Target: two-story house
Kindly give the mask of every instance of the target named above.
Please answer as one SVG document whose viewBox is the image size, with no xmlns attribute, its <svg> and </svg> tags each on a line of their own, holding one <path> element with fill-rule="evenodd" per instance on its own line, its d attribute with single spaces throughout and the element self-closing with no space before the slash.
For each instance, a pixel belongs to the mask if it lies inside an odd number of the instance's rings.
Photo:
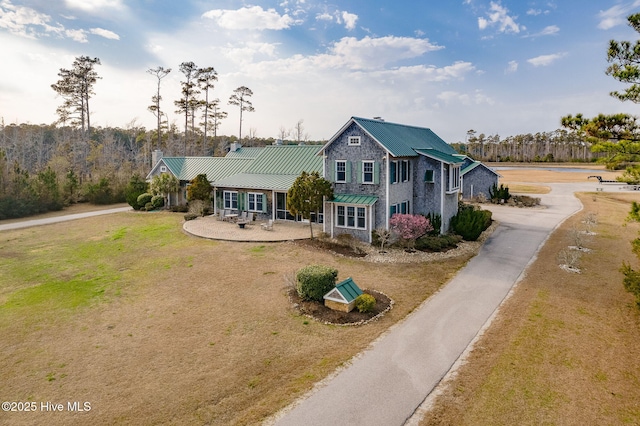
<svg viewBox="0 0 640 426">
<path fill-rule="evenodd" d="M 387 122 L 382 120 L 353 117 L 321 149 L 324 178 L 334 183 L 334 198 L 325 202 L 324 215 L 324 231 L 332 236 L 348 233 L 361 240 L 371 242 L 371 232 L 378 228 L 389 229 L 389 220 L 395 213 L 425 214 L 434 213 L 442 217 L 442 232 L 448 230 L 450 219 L 457 213 L 461 179 L 460 174 L 463 159 L 457 156 L 455 150 L 430 129 Z"/>
</svg>

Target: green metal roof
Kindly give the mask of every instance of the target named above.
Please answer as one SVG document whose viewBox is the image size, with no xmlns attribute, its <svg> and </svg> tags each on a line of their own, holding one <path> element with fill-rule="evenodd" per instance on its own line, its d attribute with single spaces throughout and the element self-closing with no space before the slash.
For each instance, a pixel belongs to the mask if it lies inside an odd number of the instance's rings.
<svg viewBox="0 0 640 426">
<path fill-rule="evenodd" d="M 464 160 L 454 155 L 445 153 L 435 149 L 416 149 L 415 151 L 418 153 L 435 159 L 448 164 L 463 164 Z"/>
<path fill-rule="evenodd" d="M 206 174 L 209 181 L 212 182 L 244 171 L 251 163 L 252 159 L 216 157 L 163 157 L 160 161 L 164 163 L 174 176 L 178 179 L 184 181 L 190 181 L 200 174 Z"/>
<path fill-rule="evenodd" d="M 466 167 L 462 168 L 460 172 L 463 176 L 467 173 L 473 170 L 479 166 L 483 166 L 488 170 L 498 176 L 500 176 L 501 175 L 494 170 L 489 167 L 488 167 L 481 162 L 479 161 L 474 161 L 474 162 L 470 164 Z"/>
<path fill-rule="evenodd" d="M 212 183 L 215 187 L 270 190 L 287 191 L 293 184 L 298 175 L 257 174 L 247 173 L 240 173 Z"/>
<path fill-rule="evenodd" d="M 241 147 L 235 151 L 230 151 L 226 154 L 225 158 L 244 158 L 255 159 L 261 152 L 265 148 L 261 147 Z"/>
<path fill-rule="evenodd" d="M 416 156 L 415 150 L 424 149 L 432 149 L 440 151 L 443 153 L 452 155 L 456 153 L 454 149 L 432 131 L 427 128 L 405 125 L 378 120 L 352 117 L 352 120 L 362 128 L 395 157 L 407 157 Z"/>
<path fill-rule="evenodd" d="M 246 173 L 259 174 L 300 175 L 302 171 L 311 172 L 316 171 L 322 174 L 322 157 L 317 155 L 321 147 L 317 145 L 304 145 L 300 146 L 296 145 L 279 145 L 274 146 L 268 146 L 264 148 L 246 171 Z"/>
<path fill-rule="evenodd" d="M 337 203 L 345 204 L 368 205 L 373 205 L 379 198 L 375 196 L 364 195 L 350 194 L 334 194 L 334 198 L 330 202 Z"/>
<path fill-rule="evenodd" d="M 356 284 L 351 277 L 347 278 L 347 279 L 336 285 L 336 288 L 345 299 L 348 304 L 357 297 L 363 293 L 362 291 Z"/>
</svg>

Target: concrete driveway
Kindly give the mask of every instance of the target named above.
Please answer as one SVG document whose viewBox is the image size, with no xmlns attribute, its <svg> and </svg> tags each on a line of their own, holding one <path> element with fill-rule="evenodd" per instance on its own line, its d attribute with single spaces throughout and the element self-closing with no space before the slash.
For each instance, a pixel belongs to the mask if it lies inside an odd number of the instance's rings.
<svg viewBox="0 0 640 426">
<path fill-rule="evenodd" d="M 122 207 L 118 208 L 99 210 L 87 212 L 52 217 L 41 219 L 34 219 L 4 224 L 0 224 L 0 231 L 25 228 L 35 226 L 45 225 L 55 223 L 78 219 L 113 213 L 129 211 L 133 209 L 130 207 Z"/>
<path fill-rule="evenodd" d="M 577 191 L 593 191 L 599 186 L 590 184 L 551 184 L 552 192 L 541 197 L 546 209 L 524 209 L 500 206 L 488 206 L 500 224 L 475 257 L 440 291 L 424 303 L 420 308 L 373 343 L 371 347 L 354 359 L 350 365 L 317 386 L 310 394 L 266 423 L 280 426 L 291 425 L 378 425 L 391 426 L 418 422 L 419 415 L 414 415 L 429 395 L 482 330 L 487 327 L 498 308 L 522 275 L 552 231 L 567 218 L 581 209 L 581 204 L 573 194 Z M 610 186 L 602 189 L 606 191 L 617 191 L 621 188 Z"/>
</svg>

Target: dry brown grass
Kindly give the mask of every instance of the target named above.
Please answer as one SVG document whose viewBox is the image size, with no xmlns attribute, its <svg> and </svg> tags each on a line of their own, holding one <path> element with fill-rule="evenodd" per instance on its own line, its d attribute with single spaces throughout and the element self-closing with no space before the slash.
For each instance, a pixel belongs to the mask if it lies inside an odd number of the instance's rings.
<svg viewBox="0 0 640 426">
<path fill-rule="evenodd" d="M 630 241 L 637 236 L 640 226 L 636 224 L 623 225 L 632 200 L 638 200 L 638 195 L 629 193 L 580 194 L 585 209 L 568 220 L 550 238 L 523 280 L 502 308 L 497 319 L 477 343 L 475 348 L 421 423 L 425 425 L 605 425 L 640 424 L 640 313 L 631 295 L 624 290 L 619 269 L 624 260 L 637 267 L 638 261 L 631 252 Z M 572 274 L 561 270 L 556 262 L 558 253 L 572 243 L 570 234 L 573 227 L 583 227 L 582 218 L 589 212 L 596 212 L 599 224 L 592 229 L 598 234 L 587 239 L 585 246 L 594 250 L 581 256 L 582 274 Z"/>
<path fill-rule="evenodd" d="M 12 261 L 27 263 L 35 255 L 45 252 L 53 257 L 64 248 L 82 247 L 98 259 L 101 253 L 115 253 L 92 269 L 113 268 L 120 278 L 104 287 L 104 295 L 86 306 L 63 308 L 45 301 L 0 312 L 0 380 L 3 400 L 16 401 L 91 402 L 91 411 L 83 413 L 0 413 L 0 423 L 23 424 L 254 424 L 293 401 L 321 379 L 354 356 L 391 325 L 409 313 L 451 277 L 470 256 L 427 264 L 374 265 L 287 243 L 260 244 L 215 242 L 189 237 L 180 231 L 182 214 L 132 212 L 1 233 L 0 272 Z M 312 262 L 336 266 L 342 279 L 351 276 L 360 286 L 380 290 L 395 300 L 395 307 L 380 320 L 361 327 L 325 326 L 296 313 L 287 300 L 284 275 Z M 75 276 L 76 255 L 54 260 L 56 265 L 42 265 L 49 275 Z M 130 239 L 137 229 L 163 228 L 162 235 L 133 243 Z M 6 302 L 17 289 L 0 285 L 0 303 Z M 106 244 L 99 250 L 87 249 L 87 243 Z M 42 285 L 38 280 L 21 284 L 23 288 Z"/>
</svg>

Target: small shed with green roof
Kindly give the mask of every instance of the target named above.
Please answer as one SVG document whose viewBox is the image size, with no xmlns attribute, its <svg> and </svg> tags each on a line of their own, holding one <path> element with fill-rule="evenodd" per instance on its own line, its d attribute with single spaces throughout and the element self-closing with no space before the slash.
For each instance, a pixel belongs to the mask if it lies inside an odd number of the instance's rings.
<svg viewBox="0 0 640 426">
<path fill-rule="evenodd" d="M 349 313 L 355 307 L 355 299 L 364 292 L 356 284 L 350 276 L 349 278 L 337 284 L 333 289 L 323 296 L 325 306 L 329 307 L 331 309 Z"/>
</svg>

